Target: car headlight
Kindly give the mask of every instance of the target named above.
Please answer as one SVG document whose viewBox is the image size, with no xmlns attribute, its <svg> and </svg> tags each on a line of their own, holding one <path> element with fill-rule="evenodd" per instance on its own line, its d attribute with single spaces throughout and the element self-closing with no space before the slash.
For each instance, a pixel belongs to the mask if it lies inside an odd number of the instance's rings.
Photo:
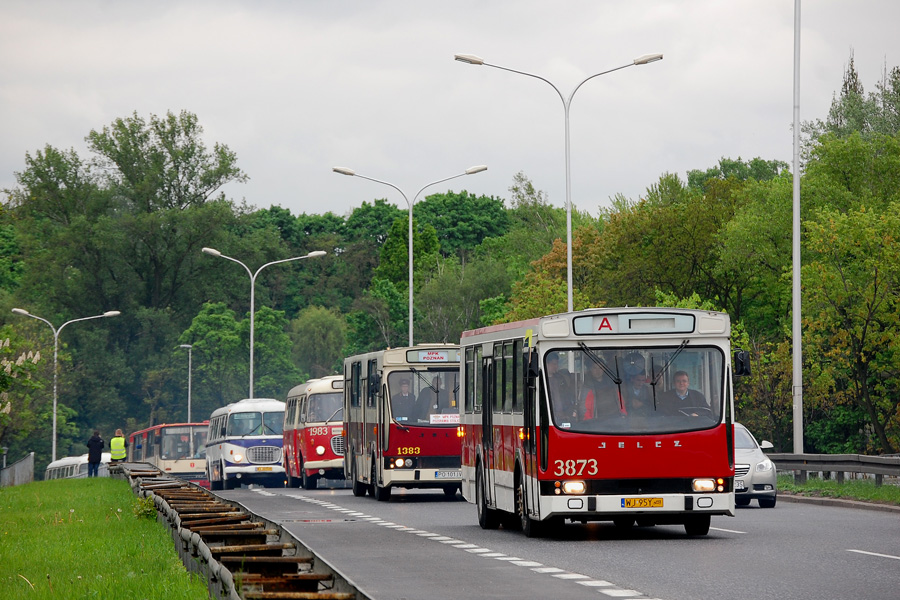
<svg viewBox="0 0 900 600">
<path fill-rule="evenodd" d="M 756 466 L 756 472 L 766 472 L 772 470 L 774 466 L 773 462 L 769 459 L 764 460 L 759 462 Z"/>
<path fill-rule="evenodd" d="M 316 451 L 317 455 L 321 456 L 325 454 L 325 450 L 324 446 L 320 446 L 322 445 L 316 447 Z"/>
</svg>

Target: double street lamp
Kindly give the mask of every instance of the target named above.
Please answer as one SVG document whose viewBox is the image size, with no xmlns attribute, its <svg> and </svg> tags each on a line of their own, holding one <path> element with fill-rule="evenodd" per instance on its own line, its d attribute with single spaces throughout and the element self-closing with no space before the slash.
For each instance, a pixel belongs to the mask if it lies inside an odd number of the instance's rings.
<svg viewBox="0 0 900 600">
<path fill-rule="evenodd" d="M 550 85 L 557 93 L 563 103 L 565 122 L 565 160 L 567 237 L 567 308 L 570 313 L 573 309 L 573 280 L 572 257 L 571 191 L 570 178 L 570 139 L 569 116 L 571 102 L 575 94 L 582 85 L 593 78 L 632 66 L 648 64 L 662 59 L 663 54 L 648 54 L 634 59 L 631 63 L 592 75 L 582 80 L 573 90 L 567 99 L 552 82 L 538 75 L 501 66 L 488 63 L 478 56 L 466 54 L 455 54 L 454 59 L 468 64 L 488 66 L 538 79 Z"/>
<path fill-rule="evenodd" d="M 413 347 L 413 238 L 413 206 L 419 194 L 429 187 L 453 179 L 467 175 L 475 174 L 487 170 L 487 166 L 481 165 L 468 168 L 464 172 L 429 183 L 422 187 L 415 195 L 411 201 L 401 189 L 394 184 L 358 174 L 354 170 L 343 167 L 333 167 L 333 171 L 340 174 L 357 177 L 392 187 L 400 193 L 408 205 L 408 286 L 409 290 L 408 297 L 409 309 L 408 345 Z"/>
<path fill-rule="evenodd" d="M 239 260 L 223 254 L 219 251 L 213 248 L 203 247 L 202 252 L 209 255 L 223 258 L 241 265 L 246 271 L 250 277 L 251 288 L 250 293 L 250 352 L 249 375 L 249 398 L 254 398 L 254 338 L 255 316 L 255 281 L 258 274 L 265 268 L 272 265 L 321 256 L 325 255 L 326 251 L 312 251 L 305 255 L 291 258 L 274 261 L 265 264 L 258 268 L 256 272 L 252 272 L 248 266 Z"/>
<path fill-rule="evenodd" d="M 41 321 L 50 326 L 54 336 L 53 382 L 52 432 L 52 461 L 55 461 L 57 456 L 57 418 L 58 390 L 57 384 L 58 376 L 58 351 L 59 335 L 66 325 L 76 322 L 94 319 L 119 316 L 121 313 L 118 311 L 108 311 L 103 314 L 71 320 L 64 323 L 57 329 L 52 323 L 46 319 L 32 314 L 25 310 L 20 308 L 13 308 L 12 312 L 18 315 L 30 317 Z"/>
</svg>

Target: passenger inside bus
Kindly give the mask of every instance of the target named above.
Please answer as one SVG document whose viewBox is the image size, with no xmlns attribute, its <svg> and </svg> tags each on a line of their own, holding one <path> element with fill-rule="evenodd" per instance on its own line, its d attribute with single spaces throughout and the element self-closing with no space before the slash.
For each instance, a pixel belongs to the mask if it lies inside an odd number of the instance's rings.
<svg viewBox="0 0 900 600">
<path fill-rule="evenodd" d="M 592 362 L 585 377 L 576 418 L 584 420 L 598 418 L 605 418 L 617 416 L 626 416 L 627 412 L 615 384 L 606 374 L 600 362 Z"/>
</svg>

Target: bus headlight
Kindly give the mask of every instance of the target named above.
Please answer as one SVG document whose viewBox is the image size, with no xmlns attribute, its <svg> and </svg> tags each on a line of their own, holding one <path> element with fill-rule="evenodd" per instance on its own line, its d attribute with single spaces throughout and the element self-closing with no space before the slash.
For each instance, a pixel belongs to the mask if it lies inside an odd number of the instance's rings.
<svg viewBox="0 0 900 600">
<path fill-rule="evenodd" d="M 692 483 L 692 488 L 694 492 L 705 493 L 711 493 L 716 491 L 716 480 L 712 479 L 695 479 Z"/>
<path fill-rule="evenodd" d="M 243 457 L 240 453 L 236 453 L 232 455 L 233 461 L 233 462 L 238 463 L 242 462 L 243 458 Z"/>
<path fill-rule="evenodd" d="M 317 455 L 321 456 L 325 454 L 325 450 L 324 446 L 320 446 L 322 445 L 316 447 L 316 451 Z"/>
<path fill-rule="evenodd" d="M 583 494 L 586 489 L 586 484 L 582 481 L 565 481 L 562 486 L 563 491 L 567 494 Z"/>
</svg>

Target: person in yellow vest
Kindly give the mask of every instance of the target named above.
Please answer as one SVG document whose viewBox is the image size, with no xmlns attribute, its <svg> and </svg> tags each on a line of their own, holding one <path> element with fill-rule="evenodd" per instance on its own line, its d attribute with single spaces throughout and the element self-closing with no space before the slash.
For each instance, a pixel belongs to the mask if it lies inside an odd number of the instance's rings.
<svg viewBox="0 0 900 600">
<path fill-rule="evenodd" d="M 110 441 L 110 455 L 112 463 L 123 462 L 126 460 L 128 443 L 121 429 L 117 429 L 114 436 Z"/>
</svg>

